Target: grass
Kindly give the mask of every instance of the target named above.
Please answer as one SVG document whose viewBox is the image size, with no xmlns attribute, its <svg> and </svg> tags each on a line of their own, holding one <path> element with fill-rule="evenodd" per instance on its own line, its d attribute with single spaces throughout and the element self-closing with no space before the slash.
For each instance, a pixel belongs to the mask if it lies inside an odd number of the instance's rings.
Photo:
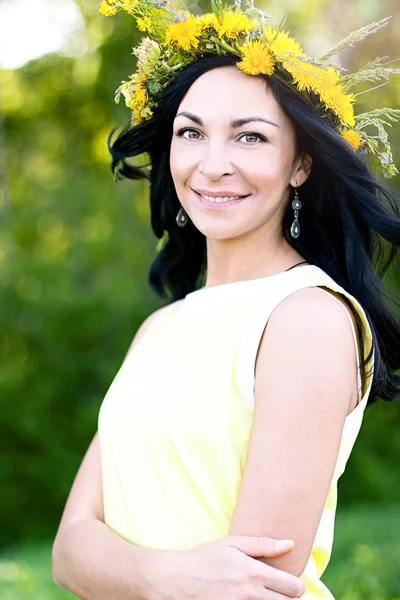
<svg viewBox="0 0 400 600">
<path fill-rule="evenodd" d="M 323 578 L 337 600 L 400 600 L 400 506 L 374 506 L 365 508 L 340 509 L 337 516 L 335 542 L 331 561 Z M 9 549 L 0 556 L 0 600 L 72 600 L 77 598 L 68 592 L 58 589 L 53 583 L 51 573 L 51 542 L 46 543 L 27 543 L 18 548 Z"/>
</svg>

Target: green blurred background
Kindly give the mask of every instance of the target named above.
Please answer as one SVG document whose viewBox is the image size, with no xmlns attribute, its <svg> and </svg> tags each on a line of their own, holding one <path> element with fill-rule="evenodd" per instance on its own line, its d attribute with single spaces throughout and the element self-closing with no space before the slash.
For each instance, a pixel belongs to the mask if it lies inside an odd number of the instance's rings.
<svg viewBox="0 0 400 600">
<path fill-rule="evenodd" d="M 98 0 L 0 0 L 0 404 L 0 487 L 0 600 L 62 599 L 73 597 L 52 584 L 50 561 L 51 545 L 71 483 L 96 427 L 99 406 L 141 321 L 162 303 L 147 286 L 148 269 L 154 257 L 157 241 L 150 231 L 146 182 L 112 182 L 105 138 L 115 125 L 124 126 L 129 120 L 129 110 L 113 101 L 114 90 L 135 68 L 131 48 L 139 40 L 133 19 L 123 13 L 109 20 L 98 14 Z M 338 599 L 347 600 L 386 600 L 400 598 L 400 405 L 379 402 L 367 409 L 363 426 L 346 471 L 340 482 L 338 519 L 332 560 L 324 578 Z M 286 11 L 286 25 L 308 52 L 319 55 L 352 30 L 392 14 L 391 24 L 355 48 L 340 55 L 340 64 L 351 70 L 359 68 L 376 56 L 399 57 L 400 6 L 398 0 L 281 0 L 273 23 L 277 25 Z M 357 112 L 379 105 L 399 107 L 400 78 L 392 83 L 358 99 Z M 400 124 L 390 132 L 395 159 L 400 165 Z M 399 261 L 386 280 L 400 291 Z M 400 176 L 387 183 L 398 195 Z"/>
</svg>

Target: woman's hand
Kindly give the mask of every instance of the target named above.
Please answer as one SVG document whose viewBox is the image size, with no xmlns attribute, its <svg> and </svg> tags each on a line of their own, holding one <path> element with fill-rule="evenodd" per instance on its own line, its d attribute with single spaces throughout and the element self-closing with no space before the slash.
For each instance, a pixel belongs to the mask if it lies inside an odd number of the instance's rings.
<svg viewBox="0 0 400 600">
<path fill-rule="evenodd" d="M 305 592 L 305 584 L 301 579 L 278 569 L 269 566 L 255 559 L 259 557 L 275 557 L 291 552 L 295 542 L 287 540 L 277 540 L 270 538 L 233 535 L 200 545 L 188 551 L 178 552 L 165 552 L 160 555 L 161 561 L 154 568 L 154 579 L 149 584 L 150 600 L 284 600 L 301 597 Z"/>
</svg>

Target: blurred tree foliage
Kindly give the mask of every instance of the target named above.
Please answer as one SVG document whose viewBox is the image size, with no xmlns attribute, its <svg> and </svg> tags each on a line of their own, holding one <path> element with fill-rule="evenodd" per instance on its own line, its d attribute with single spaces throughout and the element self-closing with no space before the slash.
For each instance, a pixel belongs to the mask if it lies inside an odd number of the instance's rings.
<svg viewBox="0 0 400 600">
<path fill-rule="evenodd" d="M 69 50 L 70 56 L 52 54 L 31 62 L 17 70 L 0 70 L 0 217 L 1 310 L 0 315 L 0 434 L 3 450 L 0 455 L 1 513 L 0 545 L 26 537 L 52 537 L 78 465 L 95 430 L 99 405 L 140 322 L 161 303 L 147 287 L 147 272 L 156 250 L 156 240 L 150 230 L 146 183 L 124 182 L 115 187 L 109 168 L 106 139 L 113 126 L 127 124 L 129 110 L 113 103 L 113 91 L 135 66 L 130 50 L 139 40 L 131 18 L 122 14 L 110 20 L 99 16 L 97 0 L 78 1 L 86 26 Z M 390 27 L 342 58 L 350 68 L 361 66 L 377 55 L 396 56 L 395 41 L 397 0 L 367 4 L 361 0 L 351 3 L 323 0 L 281 1 L 280 6 L 288 12 L 287 26 L 310 52 L 322 53 L 330 44 L 357 27 L 391 14 L 396 15 Z M 341 501 L 400 501 L 397 457 L 400 451 L 399 406 L 379 404 L 370 408 L 341 486 Z M 393 84 L 360 98 L 366 107 L 376 102 L 399 106 L 400 85 Z M 392 137 L 395 153 L 400 133 L 398 126 Z"/>
</svg>

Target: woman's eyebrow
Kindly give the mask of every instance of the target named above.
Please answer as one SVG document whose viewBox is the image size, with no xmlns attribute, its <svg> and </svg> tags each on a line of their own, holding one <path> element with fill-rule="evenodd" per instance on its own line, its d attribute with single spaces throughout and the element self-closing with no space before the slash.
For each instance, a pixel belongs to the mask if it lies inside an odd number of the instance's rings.
<svg viewBox="0 0 400 600">
<path fill-rule="evenodd" d="M 280 127 L 277 124 L 265 118 L 256 116 L 244 118 L 241 119 L 231 120 L 230 125 L 233 128 L 238 128 L 251 122 L 257 121 L 266 123 L 274 126 L 278 128 Z M 183 116 L 189 119 L 195 123 L 200 126 L 204 126 L 203 122 L 200 118 L 193 114 L 185 111 L 177 114 L 176 117 Z"/>
<path fill-rule="evenodd" d="M 180 116 L 183 116 L 191 120 L 195 123 L 199 125 L 199 126 L 203 126 L 204 125 L 201 119 L 195 115 L 191 113 L 185 112 L 181 112 L 176 115 L 176 118 Z"/>
<path fill-rule="evenodd" d="M 252 117 L 245 118 L 234 120 L 232 120 L 230 124 L 232 128 L 239 128 L 248 123 L 258 121 L 267 123 L 276 127 L 279 128 L 279 126 L 275 123 L 269 120 L 262 117 L 254 116 Z"/>
</svg>

